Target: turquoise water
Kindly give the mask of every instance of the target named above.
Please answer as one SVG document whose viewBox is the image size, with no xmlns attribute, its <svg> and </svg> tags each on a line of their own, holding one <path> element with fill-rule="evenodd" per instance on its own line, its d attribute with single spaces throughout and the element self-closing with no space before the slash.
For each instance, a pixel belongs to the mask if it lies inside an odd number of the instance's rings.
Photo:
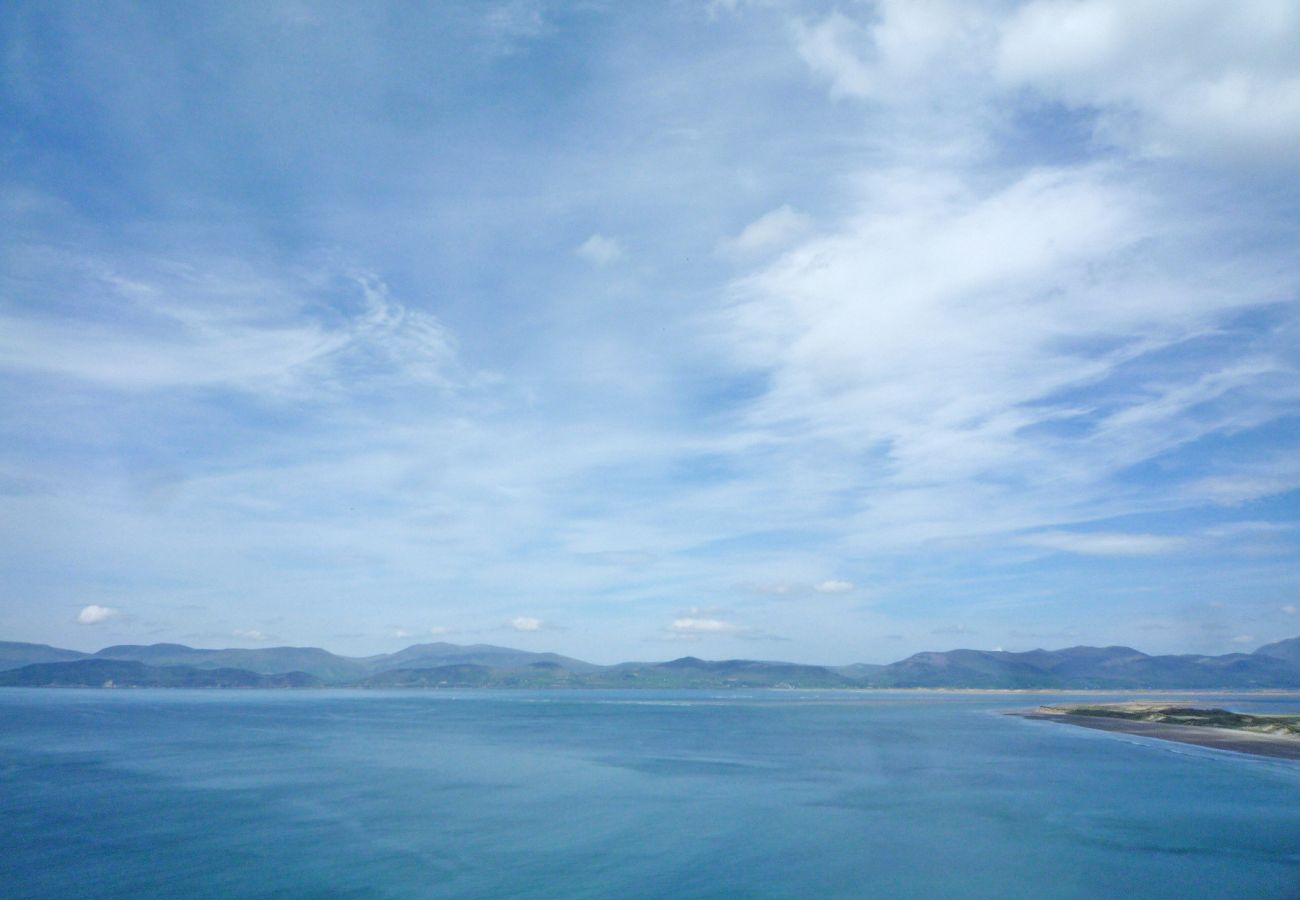
<svg viewBox="0 0 1300 900">
<path fill-rule="evenodd" d="M 62 691 L 7 689 L 0 699 L 0 897 L 280 896 L 429 897 L 1213 897 L 1300 898 L 1300 765 L 996 715 L 1050 698 L 935 693 L 663 692 Z M 1243 710 L 1299 710 L 1300 698 L 1234 698 L 1220 701 Z"/>
</svg>

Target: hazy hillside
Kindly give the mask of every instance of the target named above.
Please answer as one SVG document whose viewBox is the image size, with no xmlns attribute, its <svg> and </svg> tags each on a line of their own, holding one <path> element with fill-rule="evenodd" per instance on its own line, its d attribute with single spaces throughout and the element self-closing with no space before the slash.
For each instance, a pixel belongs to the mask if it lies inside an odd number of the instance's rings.
<svg viewBox="0 0 1300 900">
<path fill-rule="evenodd" d="M 0 670 L 12 669 L 35 663 L 70 661 L 87 657 L 90 654 L 52 647 L 48 645 L 14 642 L 0 642 Z"/>
<path fill-rule="evenodd" d="M 1254 655 L 1266 656 L 1286 660 L 1295 664 L 1300 664 L 1300 636 L 1262 646 L 1254 651 Z"/>
<path fill-rule="evenodd" d="M 322 685 L 320 679 L 302 672 L 267 675 L 231 668 L 203 669 L 187 666 L 153 666 L 136 661 L 101 659 L 83 659 L 69 662 L 40 663 L 0 672 L 0 686 L 19 687 L 119 687 L 254 688 L 314 687 Z"/>
<path fill-rule="evenodd" d="M 538 662 L 551 663 L 572 671 L 592 671 L 602 668 L 594 664 L 552 653 L 541 653 L 483 644 L 459 645 L 443 642 L 412 645 L 395 653 L 371 657 L 360 660 L 370 672 L 380 672 L 395 669 L 439 667 L 449 665 L 474 665 L 499 669 L 521 669 Z"/>
<path fill-rule="evenodd" d="M 1285 660 L 1257 654 L 1150 656 L 1126 647 L 1075 647 L 1056 651 L 1035 650 L 1021 653 L 967 650 L 920 653 L 864 676 L 863 683 L 881 687 L 918 687 L 1130 689 L 1287 688 L 1300 687 L 1300 666 Z"/>
<path fill-rule="evenodd" d="M 225 668 L 243 669 L 262 674 L 279 674 L 297 671 L 309 673 L 323 680 L 333 682 L 348 682 L 362 677 L 368 670 L 362 661 L 336 655 L 320 648 L 302 647 L 276 647 L 260 648 L 198 649 L 179 644 L 164 643 L 149 645 L 118 645 L 105 648 L 94 654 L 98 658 L 139 661 L 154 666 L 189 666 L 206 669 Z"/>
<path fill-rule="evenodd" d="M 110 680 L 117 686 L 257 687 L 330 685 L 378 688 L 419 687 L 761 688 L 765 687 L 820 688 L 1157 689 L 1300 689 L 1300 637 L 1263 646 L 1251 654 L 1151 656 L 1126 646 L 1088 647 L 1012 652 L 962 649 L 920 653 L 888 665 L 863 664 L 829 667 L 774 661 L 740 660 L 709 661 L 689 656 L 665 662 L 631 662 L 604 667 L 555 654 L 484 645 L 420 644 L 394 653 L 362 658 L 342 657 L 318 648 L 197 649 L 178 644 L 118 645 L 91 655 L 38 644 L 0 643 L 0 686 L 96 686 Z"/>
</svg>

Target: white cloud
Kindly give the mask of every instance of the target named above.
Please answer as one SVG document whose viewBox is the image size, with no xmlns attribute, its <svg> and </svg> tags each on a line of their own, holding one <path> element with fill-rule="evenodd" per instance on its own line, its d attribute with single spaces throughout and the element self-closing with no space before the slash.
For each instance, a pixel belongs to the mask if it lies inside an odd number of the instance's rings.
<svg viewBox="0 0 1300 900">
<path fill-rule="evenodd" d="M 1263 460 L 1252 466 L 1238 467 L 1236 471 L 1228 471 L 1195 479 L 1185 486 L 1184 493 L 1189 501 L 1208 502 L 1224 506 L 1238 506 L 1255 500 L 1288 492 L 1300 488 L 1300 463 L 1290 458 L 1283 458 L 1275 460 Z"/>
<path fill-rule="evenodd" d="M 509 626 L 516 631 L 523 632 L 535 632 L 540 630 L 545 626 L 541 619 L 525 616 L 519 616 L 510 620 Z"/>
<path fill-rule="evenodd" d="M 1295 402 L 1295 372 L 1282 355 L 1223 357 L 1192 372 L 1130 382 L 1124 371 L 1136 361 L 1213 333 L 1241 310 L 1275 301 L 1300 280 L 1296 265 L 1216 255 L 1212 243 L 1196 237 L 1138 183 L 1105 166 L 1036 170 L 991 192 L 950 171 L 896 171 L 865 177 L 858 212 L 839 227 L 810 239 L 732 285 L 733 304 L 722 314 L 733 356 L 764 375 L 767 392 L 750 407 L 750 425 L 766 440 L 814 454 L 825 465 L 804 477 L 814 489 L 854 491 L 865 497 L 857 542 L 879 546 L 967 534 L 1017 530 L 1132 511 L 1133 497 L 1102 489 L 1114 473 L 1211 434 L 1271 420 Z"/>
<path fill-rule="evenodd" d="M 258 642 L 264 642 L 270 640 L 269 636 L 261 631 L 256 629 L 236 629 L 232 632 L 232 636 L 240 639 Z"/>
<path fill-rule="evenodd" d="M 1003 24 L 996 68 L 1005 84 L 1028 86 L 1063 102 L 1099 111 L 1101 135 L 1154 155 L 1189 153 L 1295 166 L 1300 160 L 1294 150 L 1300 143 L 1300 8 L 1290 0 L 1255 0 L 1247 4 L 1226 4 L 1202 0 L 1169 3 L 1158 0 L 1041 0 L 1023 6 Z"/>
<path fill-rule="evenodd" d="M 837 12 L 814 24 L 799 24 L 797 32 L 797 45 L 799 53 L 811 69 L 829 81 L 832 94 L 836 96 L 868 97 L 876 90 L 876 81 L 870 68 L 861 58 L 860 49 L 868 44 L 861 25 Z"/>
<path fill-rule="evenodd" d="M 120 611 L 113 608 L 92 604 L 84 607 L 77 616 L 78 623 L 84 625 L 92 625 L 99 624 L 120 615 Z"/>
<path fill-rule="evenodd" d="M 805 582 L 783 581 L 757 582 L 742 582 L 735 585 L 738 589 L 758 594 L 783 597 L 791 597 L 812 592 L 827 594 L 847 593 L 855 589 L 853 582 L 833 579 L 827 579 L 811 585 Z"/>
<path fill-rule="evenodd" d="M 722 616 L 726 614 L 727 610 L 695 607 L 684 611 L 674 618 L 663 630 L 668 637 L 675 640 L 695 641 L 712 637 L 725 637 L 749 640 L 782 640 L 764 630 L 752 626 L 740 624 Z"/>
<path fill-rule="evenodd" d="M 837 11 L 821 19 L 795 25 L 796 48 L 811 71 L 828 83 L 832 97 L 852 97 L 906 112 L 905 121 L 939 135 L 934 121 L 922 125 L 925 112 L 960 113 L 969 131 L 985 131 L 1024 88 L 1095 117 L 1098 139 L 1149 156 L 1188 155 L 1241 164 L 1295 167 L 1300 161 L 1293 149 L 1300 141 L 1300 9 L 1290 0 L 1257 0 L 1241 6 L 1203 0 L 1169 3 L 1158 0 L 1039 0 L 1013 7 L 928 0 L 883 0 L 861 19 Z M 900 143 L 915 138 L 914 134 L 893 138 Z"/>
<path fill-rule="evenodd" d="M 747 630 L 742 626 L 721 619 L 685 616 L 674 619 L 669 626 L 669 630 L 678 634 L 736 634 Z"/>
<path fill-rule="evenodd" d="M 811 217 L 784 205 L 767 213 L 746 226 L 737 236 L 724 242 L 721 248 L 724 252 L 739 256 L 746 256 L 777 249 L 806 234 L 812 226 Z"/>
<path fill-rule="evenodd" d="M 945 93 L 960 94 L 971 109 L 1007 100 L 1024 87 L 1096 115 L 1098 137 L 1149 155 L 1191 154 L 1228 160 L 1294 166 L 1300 134 L 1300 12 L 1291 0 L 1261 0 L 1235 6 L 1203 0 L 1169 3 L 1158 0 L 1037 0 L 1008 12 L 991 5 L 886 0 L 878 4 L 870 21 L 861 21 L 839 12 L 796 28 L 796 47 L 810 69 L 828 82 L 832 95 L 896 104 L 911 103 L 919 94 L 932 104 Z"/>
<path fill-rule="evenodd" d="M 1235 635 L 1231 640 L 1233 644 L 1250 644 L 1254 643 L 1256 639 L 1251 635 L 1243 635 Z"/>
<path fill-rule="evenodd" d="M 429 628 L 428 633 L 433 636 L 440 636 L 452 633 L 452 629 L 444 626 L 434 626 Z"/>
<path fill-rule="evenodd" d="M 978 5 L 944 0 L 880 0 L 867 23 L 836 11 L 814 23 L 800 22 L 795 28 L 796 48 L 809 69 L 828 83 L 832 97 L 849 97 L 897 107 L 917 106 L 927 112 L 944 103 L 944 94 L 965 95 L 953 109 L 966 105 L 972 92 L 984 88 L 997 20 L 993 12 Z M 935 91 L 936 82 L 956 87 Z"/>
<path fill-rule="evenodd" d="M 1022 536 L 1020 542 L 1032 546 L 1084 555 L 1109 556 L 1144 556 L 1171 553 L 1185 549 L 1188 545 L 1187 540 L 1180 537 L 1140 534 L 1052 531 Z"/>
<path fill-rule="evenodd" d="M 1294 530 L 1298 526 L 1294 523 L 1270 521 L 1238 521 L 1208 528 L 1201 533 L 1207 537 L 1225 539 L 1233 539 L 1244 537 L 1282 533 Z"/>
<path fill-rule="evenodd" d="M 1281 607 L 1281 609 L 1285 614 L 1293 616 L 1300 612 L 1300 607 L 1294 604 L 1286 604 Z"/>
<path fill-rule="evenodd" d="M 624 257 L 624 250 L 616 239 L 598 233 L 594 233 L 576 249 L 577 254 L 591 263 L 602 266 L 614 263 Z"/>
</svg>

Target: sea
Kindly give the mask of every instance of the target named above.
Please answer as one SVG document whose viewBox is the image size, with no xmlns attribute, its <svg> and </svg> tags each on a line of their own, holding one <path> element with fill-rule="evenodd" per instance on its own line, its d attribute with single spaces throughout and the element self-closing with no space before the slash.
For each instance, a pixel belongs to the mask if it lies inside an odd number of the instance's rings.
<svg viewBox="0 0 1300 900">
<path fill-rule="evenodd" d="M 915 691 L 249 691 L 0 689 L 0 897 L 805 898 L 1300 898 L 1300 764 L 1001 715 L 1069 696 Z M 1222 695 L 1195 702 L 1260 712 L 1300 712 L 1300 696 Z"/>
</svg>

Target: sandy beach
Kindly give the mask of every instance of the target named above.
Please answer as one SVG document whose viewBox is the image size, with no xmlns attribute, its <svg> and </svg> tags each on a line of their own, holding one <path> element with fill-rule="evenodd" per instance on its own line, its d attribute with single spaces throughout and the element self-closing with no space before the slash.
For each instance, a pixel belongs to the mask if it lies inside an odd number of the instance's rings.
<svg viewBox="0 0 1300 900">
<path fill-rule="evenodd" d="M 1180 725 L 1093 716 L 1045 713 L 1038 710 L 1007 713 L 1029 719 L 1050 721 L 1099 730 L 1124 733 L 1223 750 L 1281 759 L 1300 760 L 1300 740 L 1290 737 L 1230 729 Z"/>
</svg>

